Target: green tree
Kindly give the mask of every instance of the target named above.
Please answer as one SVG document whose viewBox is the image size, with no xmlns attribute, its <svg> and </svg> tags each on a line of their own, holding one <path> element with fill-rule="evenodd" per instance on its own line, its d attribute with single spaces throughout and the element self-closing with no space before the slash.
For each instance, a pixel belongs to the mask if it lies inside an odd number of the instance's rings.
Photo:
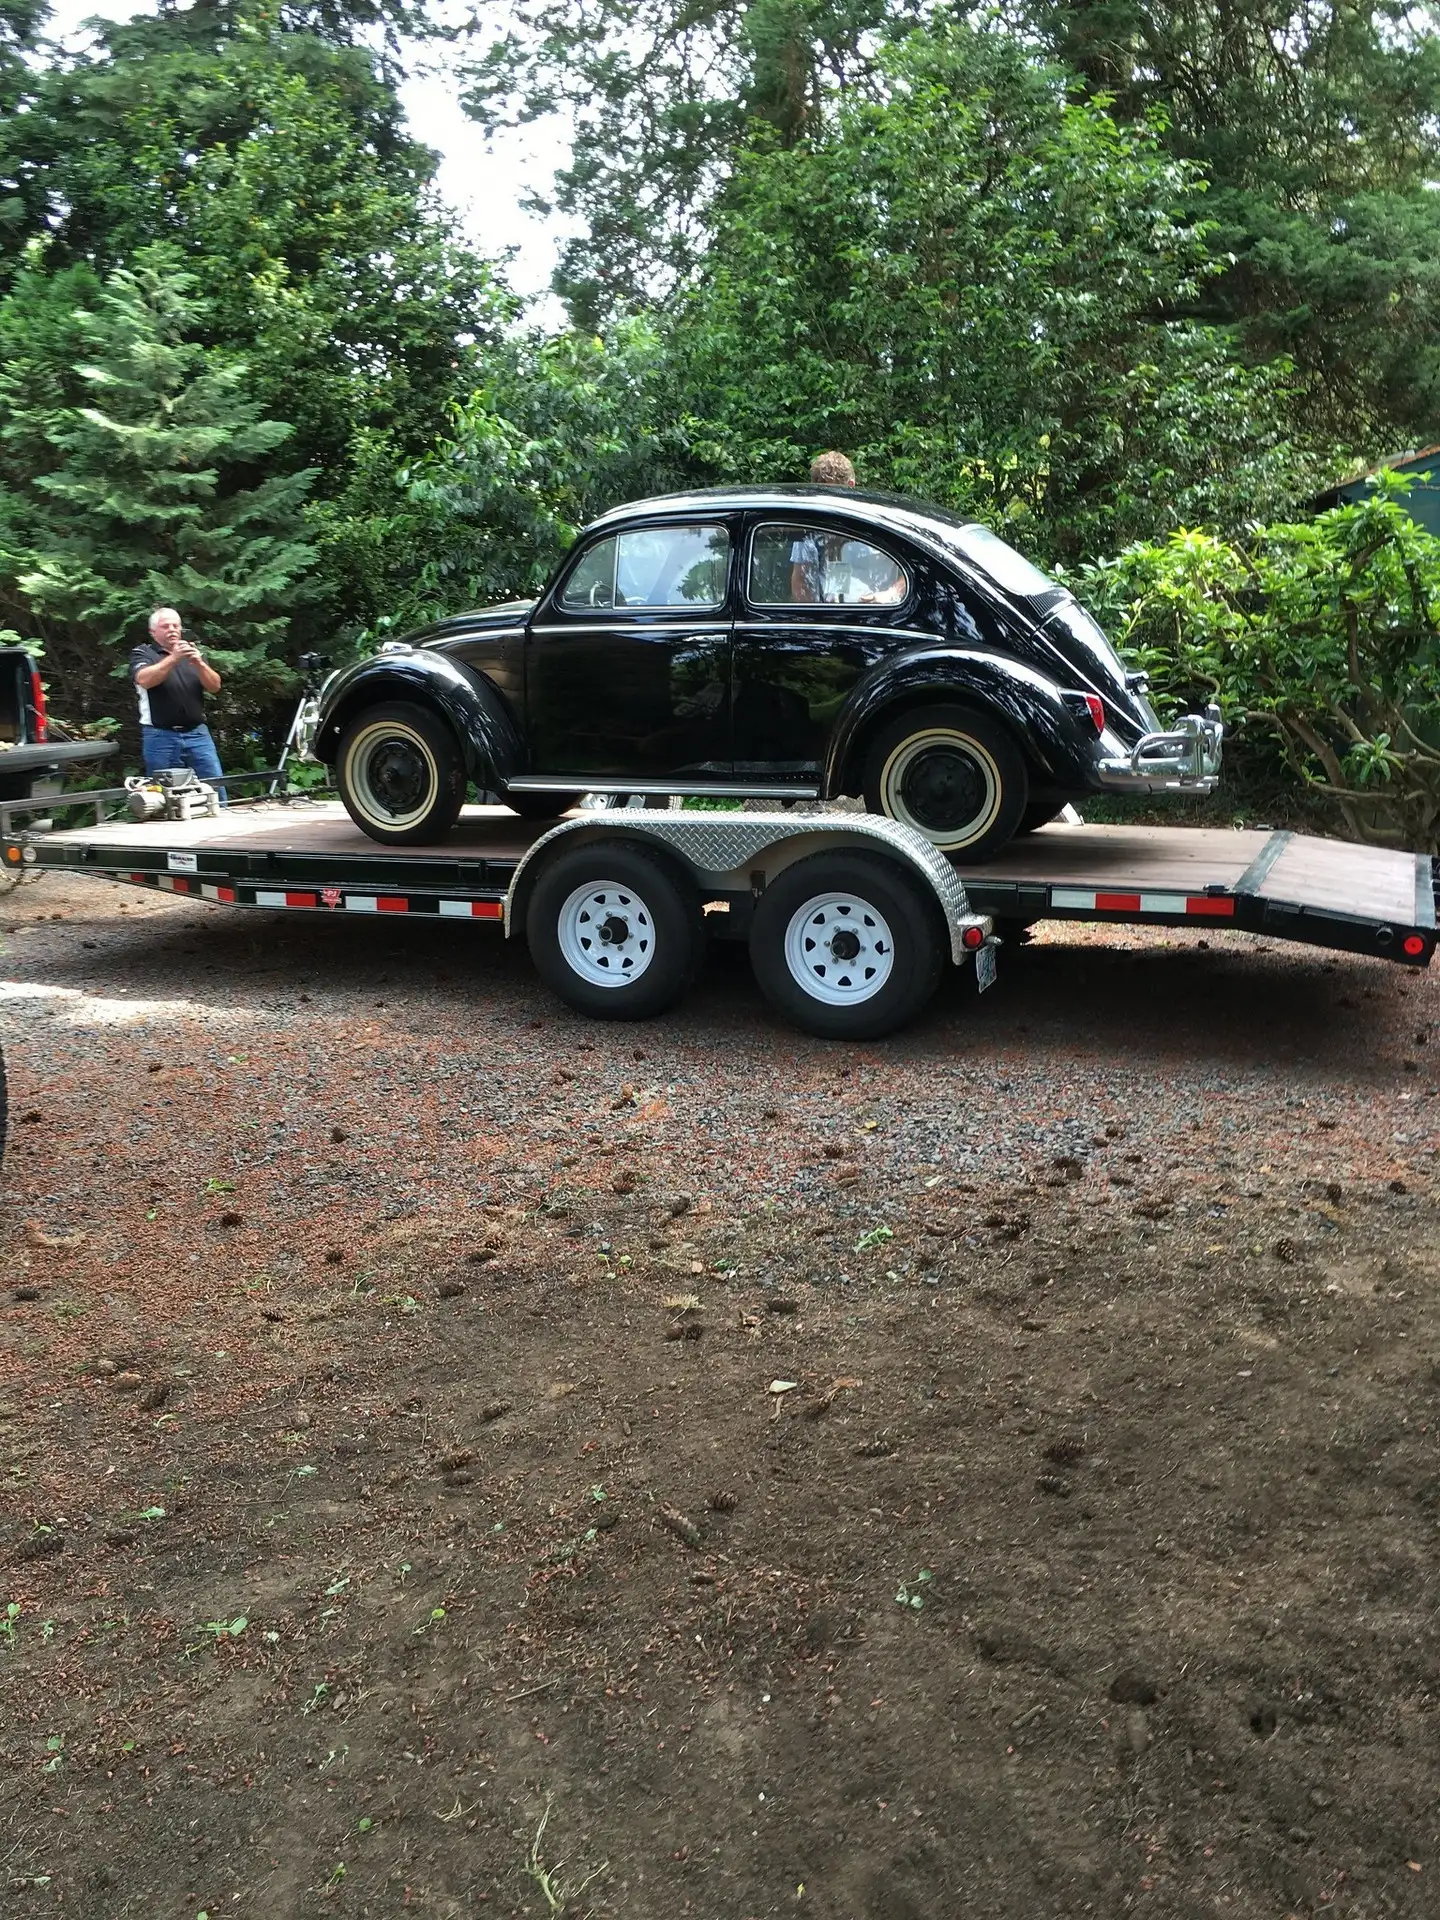
<svg viewBox="0 0 1440 1920">
<path fill-rule="evenodd" d="M 502 28 L 465 68 L 465 106 L 488 127 L 536 121 L 558 110 L 574 118 L 573 153 L 554 181 L 553 204 L 582 221 L 582 234 L 564 246 L 556 283 L 577 325 L 587 327 L 663 299 L 693 266 L 707 242 L 709 211 L 753 120 L 788 147 L 809 134 L 829 96 L 864 85 L 877 35 L 926 11 L 923 0 L 623 0 L 480 0 L 476 35 Z M 536 191 L 530 204 L 546 208 L 551 195 Z"/>
<path fill-rule="evenodd" d="M 0 495 L 0 570 L 8 602 L 22 610 L 28 631 L 44 642 L 48 672 L 63 685 L 65 710 L 83 722 L 115 709 L 116 677 L 155 603 L 174 603 L 200 628 L 229 680 L 227 699 L 242 708 L 287 682 L 278 657 L 315 556 L 302 524 L 310 472 L 265 472 L 292 432 L 247 393 L 245 364 L 196 341 L 205 317 L 193 274 L 178 269 L 161 249 L 151 249 L 111 275 L 88 311 L 71 307 L 68 315 L 89 355 L 74 371 L 84 397 L 80 404 L 62 404 L 64 380 L 35 364 L 0 366 L 0 404 L 7 483 Z M 16 302 L 44 313 L 44 289 L 25 283 L 8 299 L 0 330 L 17 325 Z"/>
<path fill-rule="evenodd" d="M 1211 271 L 1204 229 L 1189 211 L 1200 183 L 1193 169 L 1164 155 L 1153 130 L 1121 127 L 1097 105 L 1068 100 L 1063 74 L 1039 66 L 1010 35 L 951 24 L 912 34 L 883 56 L 876 93 L 839 98 L 804 142 L 788 149 L 768 141 L 744 156 L 718 210 L 715 233 L 675 328 L 676 378 L 691 407 L 691 448 L 702 465 L 736 479 L 799 475 L 818 447 L 840 445 L 857 457 L 864 478 L 1002 520 L 1053 557 L 1092 554 L 1163 526 L 1275 511 L 1304 481 L 1285 439 L 1285 366 L 1250 371 L 1236 361 L 1223 334 L 1183 318 Z"/>
<path fill-rule="evenodd" d="M 1440 211 L 1433 188 L 1440 162 L 1440 7 L 1401 0 L 1106 0 L 1018 0 L 1012 13 L 1128 125 L 1163 111 L 1167 150 L 1200 166 L 1211 187 L 1204 205 L 1227 270 L 1208 283 L 1196 310 L 1218 322 L 1237 325 L 1252 357 L 1287 352 L 1301 369 L 1303 412 L 1325 432 L 1379 452 L 1440 433 Z"/>
</svg>

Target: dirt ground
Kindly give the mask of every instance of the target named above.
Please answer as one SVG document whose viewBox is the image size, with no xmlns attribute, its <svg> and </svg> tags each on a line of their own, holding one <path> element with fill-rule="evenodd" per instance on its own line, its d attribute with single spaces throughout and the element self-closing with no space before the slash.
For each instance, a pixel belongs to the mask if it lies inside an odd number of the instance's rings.
<svg viewBox="0 0 1440 1920">
<path fill-rule="evenodd" d="M 12 1134 L 0 1195 L 0 1886 L 7 1915 L 273 1920 L 312 1915 L 875 1920 L 1440 1914 L 1440 1496 L 1439 979 L 1246 938 L 1053 929 L 1003 959 L 992 994 L 953 981 L 914 1031 L 863 1051 L 805 1040 L 775 1023 L 738 956 L 718 952 L 682 1012 L 648 1027 L 588 1026 L 553 1003 L 494 931 L 244 915 L 51 876 L 0 901 L 0 1024 L 10 1068 Z"/>
</svg>

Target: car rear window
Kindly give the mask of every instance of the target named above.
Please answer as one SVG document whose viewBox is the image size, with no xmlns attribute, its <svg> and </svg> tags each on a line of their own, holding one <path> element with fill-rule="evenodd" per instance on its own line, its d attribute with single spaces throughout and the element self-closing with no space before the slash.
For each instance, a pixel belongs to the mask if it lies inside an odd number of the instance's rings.
<svg viewBox="0 0 1440 1920">
<path fill-rule="evenodd" d="M 986 573 L 1003 591 L 1017 598 L 1042 606 L 1057 596 L 1062 590 L 1026 558 L 983 525 L 969 523 L 949 534 L 949 543 L 964 557 Z"/>
<path fill-rule="evenodd" d="M 562 588 L 561 605 L 570 611 L 673 607 L 719 607 L 725 599 L 730 553 L 729 533 L 723 525 L 701 523 L 637 529 L 598 541 L 583 553 Z"/>
<path fill-rule="evenodd" d="M 747 586 L 748 599 L 754 605 L 793 605 L 819 603 L 835 605 L 896 604 L 908 597 L 909 581 L 904 567 L 887 552 L 838 528 L 794 522 L 765 524 L 757 528 L 752 541 Z"/>
</svg>

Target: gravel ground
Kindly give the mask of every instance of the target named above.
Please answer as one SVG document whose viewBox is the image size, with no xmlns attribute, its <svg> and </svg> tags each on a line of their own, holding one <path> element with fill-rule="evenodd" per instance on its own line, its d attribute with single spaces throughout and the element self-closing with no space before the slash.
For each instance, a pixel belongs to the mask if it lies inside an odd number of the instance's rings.
<svg viewBox="0 0 1440 1920">
<path fill-rule="evenodd" d="M 18 1913 L 110 1915 L 501 1914 L 772 1916 L 1419 1915 L 1438 1911 L 1435 1558 L 1440 1532 L 1436 980 L 1240 936 L 1046 927 L 981 999 L 958 977 L 911 1032 L 860 1050 L 806 1040 L 775 1022 L 737 954 L 718 950 L 681 1013 L 646 1027 L 590 1026 L 543 996 L 523 954 L 486 929 L 241 915 L 53 874 L 0 900 L 0 1025 L 11 1077 L 11 1143 L 1 1188 L 4 1504 L 0 1508 L 0 1743 L 10 1774 L 0 1853 Z"/>
</svg>

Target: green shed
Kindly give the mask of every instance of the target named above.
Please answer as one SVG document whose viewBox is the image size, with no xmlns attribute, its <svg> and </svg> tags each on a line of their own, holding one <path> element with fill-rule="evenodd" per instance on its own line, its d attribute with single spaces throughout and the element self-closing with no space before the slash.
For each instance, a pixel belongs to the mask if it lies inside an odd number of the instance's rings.
<svg viewBox="0 0 1440 1920">
<path fill-rule="evenodd" d="M 1430 533 L 1440 536 L 1440 444 L 1391 457 L 1368 471 L 1317 496 L 1312 504 L 1318 512 L 1363 499 L 1368 482 L 1374 474 L 1387 470 L 1411 476 L 1413 485 L 1404 503 L 1412 517 Z"/>
</svg>

